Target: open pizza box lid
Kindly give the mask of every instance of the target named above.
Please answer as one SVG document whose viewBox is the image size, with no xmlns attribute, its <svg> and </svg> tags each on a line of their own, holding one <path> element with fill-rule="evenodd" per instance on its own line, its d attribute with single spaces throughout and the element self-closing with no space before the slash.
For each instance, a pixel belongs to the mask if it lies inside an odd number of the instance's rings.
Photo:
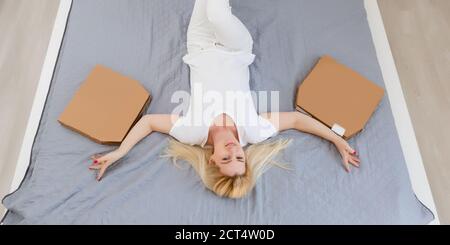
<svg viewBox="0 0 450 245">
<path fill-rule="evenodd" d="M 337 134 L 347 139 L 350 138 L 362 130 L 380 102 L 384 95 L 384 89 L 359 74 L 353 70 L 341 64 L 329 56 L 323 56 L 307 77 L 299 87 L 296 100 L 297 110 L 305 112 L 325 124 Z"/>
<path fill-rule="evenodd" d="M 58 119 L 61 124 L 101 144 L 120 144 L 134 125 L 144 113 L 151 100 L 149 92 L 136 80 L 129 78 L 101 65 L 97 65 L 88 76 L 75 94 L 70 102 Z"/>
</svg>

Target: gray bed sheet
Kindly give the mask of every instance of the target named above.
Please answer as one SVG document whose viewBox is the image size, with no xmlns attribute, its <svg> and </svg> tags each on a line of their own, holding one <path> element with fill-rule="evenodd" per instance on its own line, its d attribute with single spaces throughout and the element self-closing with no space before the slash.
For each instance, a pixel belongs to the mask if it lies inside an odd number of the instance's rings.
<svg viewBox="0 0 450 245">
<path fill-rule="evenodd" d="M 363 132 L 349 141 L 359 153 L 362 160 L 361 168 L 346 174 L 341 165 L 339 155 L 334 146 L 325 140 L 302 132 L 286 131 L 275 138 L 293 138 L 293 143 L 279 158 L 291 164 L 292 172 L 273 167 L 259 180 L 255 189 L 247 198 L 236 200 L 220 198 L 207 191 L 194 171 L 185 164 L 183 169 L 178 169 L 167 159 L 160 157 L 170 137 L 156 133 L 146 138 L 106 174 L 101 182 L 95 181 L 93 172 L 88 171 L 91 154 L 111 151 L 114 147 L 99 145 L 61 126 L 56 119 L 95 64 L 102 64 L 140 81 L 155 96 L 147 113 L 170 113 L 177 104 L 170 103 L 171 94 L 177 90 L 189 91 L 189 69 L 181 60 L 186 51 L 186 32 L 194 0 L 75 0 L 72 7 L 65 35 L 46 104 L 32 150 L 32 155 L 26 177 L 18 190 L 4 199 L 3 203 L 9 211 L 4 220 L 4 224 L 426 224 L 435 217 L 416 197 L 412 189 L 388 99 L 386 96 Z M 280 110 L 292 112 L 296 88 L 321 55 L 329 54 L 384 87 L 362 0 L 231 0 L 233 11 L 248 27 L 254 39 L 255 62 L 251 67 L 251 88 L 257 91 L 281 91 Z"/>
</svg>

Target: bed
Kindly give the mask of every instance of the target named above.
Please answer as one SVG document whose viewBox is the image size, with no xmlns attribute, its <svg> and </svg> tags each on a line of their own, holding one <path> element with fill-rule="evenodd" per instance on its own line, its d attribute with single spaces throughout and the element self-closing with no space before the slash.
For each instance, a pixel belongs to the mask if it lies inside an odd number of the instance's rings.
<svg viewBox="0 0 450 245">
<path fill-rule="evenodd" d="M 439 221 L 379 11 L 376 0 L 315 1 L 301 0 L 281 0 L 276 5 L 270 0 L 232 0 L 233 12 L 247 25 L 255 40 L 256 61 L 251 67 L 251 89 L 259 91 L 281 91 L 280 110 L 294 110 L 293 102 L 296 88 L 322 54 L 330 54 L 386 89 L 387 94 L 362 133 L 349 141 L 361 155 L 362 167 L 347 174 L 340 166 L 338 153 L 328 142 L 308 134 L 292 131 L 283 132 L 277 138 L 292 138 L 294 143 L 279 158 L 291 164 L 292 171 L 274 168 L 263 175 L 254 191 L 245 199 L 231 200 L 220 198 L 207 191 L 193 170 L 187 167 L 179 169 L 160 156 L 168 141 L 168 136 L 156 134 L 146 138 L 113 168 L 100 183 L 96 182 L 92 173 L 87 170 L 90 155 L 110 151 L 112 147 L 99 145 L 59 125 L 56 119 L 94 64 L 100 63 L 139 80 L 155 96 L 147 113 L 168 113 L 177 105 L 170 102 L 172 91 L 189 89 L 188 68 L 180 59 L 186 53 L 185 34 L 194 1 L 176 0 L 127 1 L 85 0 L 62 0 L 28 124 L 10 194 L 3 199 L 3 205 L 9 210 L 3 219 L 3 224 L 438 224 Z"/>
</svg>

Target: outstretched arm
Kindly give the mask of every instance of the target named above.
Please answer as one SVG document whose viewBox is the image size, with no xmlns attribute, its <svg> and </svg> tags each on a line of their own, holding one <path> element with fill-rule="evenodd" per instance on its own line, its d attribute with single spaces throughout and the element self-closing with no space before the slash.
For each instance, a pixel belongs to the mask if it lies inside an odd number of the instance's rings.
<svg viewBox="0 0 450 245">
<path fill-rule="evenodd" d="M 342 138 L 336 134 L 330 129 L 326 126 L 315 119 L 302 113 L 298 112 L 280 112 L 276 113 L 265 113 L 260 115 L 272 122 L 276 128 L 280 131 L 291 129 L 295 129 L 304 132 L 313 134 L 323 138 L 335 144 L 342 157 L 344 166 L 347 172 L 351 171 L 349 163 L 359 168 L 360 159 L 356 156 L 356 151 Z"/>
<path fill-rule="evenodd" d="M 168 134 L 173 125 L 173 121 L 174 123 L 178 117 L 177 115 L 163 114 L 149 114 L 144 116 L 139 120 L 128 134 L 121 144 L 117 151 L 121 152 L 125 156 L 132 148 L 136 144 L 145 137 L 155 131 L 161 133 Z"/>
<path fill-rule="evenodd" d="M 145 137 L 153 132 L 158 132 L 168 134 L 174 123 L 178 117 L 177 115 L 163 114 L 150 114 L 142 117 L 135 125 L 128 134 L 121 144 L 119 148 L 103 156 L 92 156 L 93 163 L 88 169 L 94 170 L 98 170 L 97 181 L 101 180 L 107 168 L 124 156 L 140 141 Z"/>
</svg>

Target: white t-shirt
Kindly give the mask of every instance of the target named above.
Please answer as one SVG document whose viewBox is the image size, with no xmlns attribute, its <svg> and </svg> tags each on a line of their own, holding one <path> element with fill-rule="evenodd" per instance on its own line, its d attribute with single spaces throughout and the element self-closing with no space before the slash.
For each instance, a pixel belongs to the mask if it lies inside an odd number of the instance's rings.
<svg viewBox="0 0 450 245">
<path fill-rule="evenodd" d="M 191 92 L 189 109 L 185 115 L 177 120 L 168 134 L 185 144 L 205 146 L 208 138 L 209 129 L 217 116 L 225 114 L 232 118 L 236 126 L 240 143 L 243 147 L 248 144 L 255 144 L 263 141 L 270 137 L 274 136 L 278 132 L 272 123 L 266 119 L 258 115 L 251 94 L 249 83 L 250 74 L 248 66 L 254 61 L 255 56 L 249 52 L 235 51 L 230 51 L 216 45 L 193 54 L 188 54 L 183 57 L 183 61 L 190 66 L 190 74 Z"/>
</svg>

